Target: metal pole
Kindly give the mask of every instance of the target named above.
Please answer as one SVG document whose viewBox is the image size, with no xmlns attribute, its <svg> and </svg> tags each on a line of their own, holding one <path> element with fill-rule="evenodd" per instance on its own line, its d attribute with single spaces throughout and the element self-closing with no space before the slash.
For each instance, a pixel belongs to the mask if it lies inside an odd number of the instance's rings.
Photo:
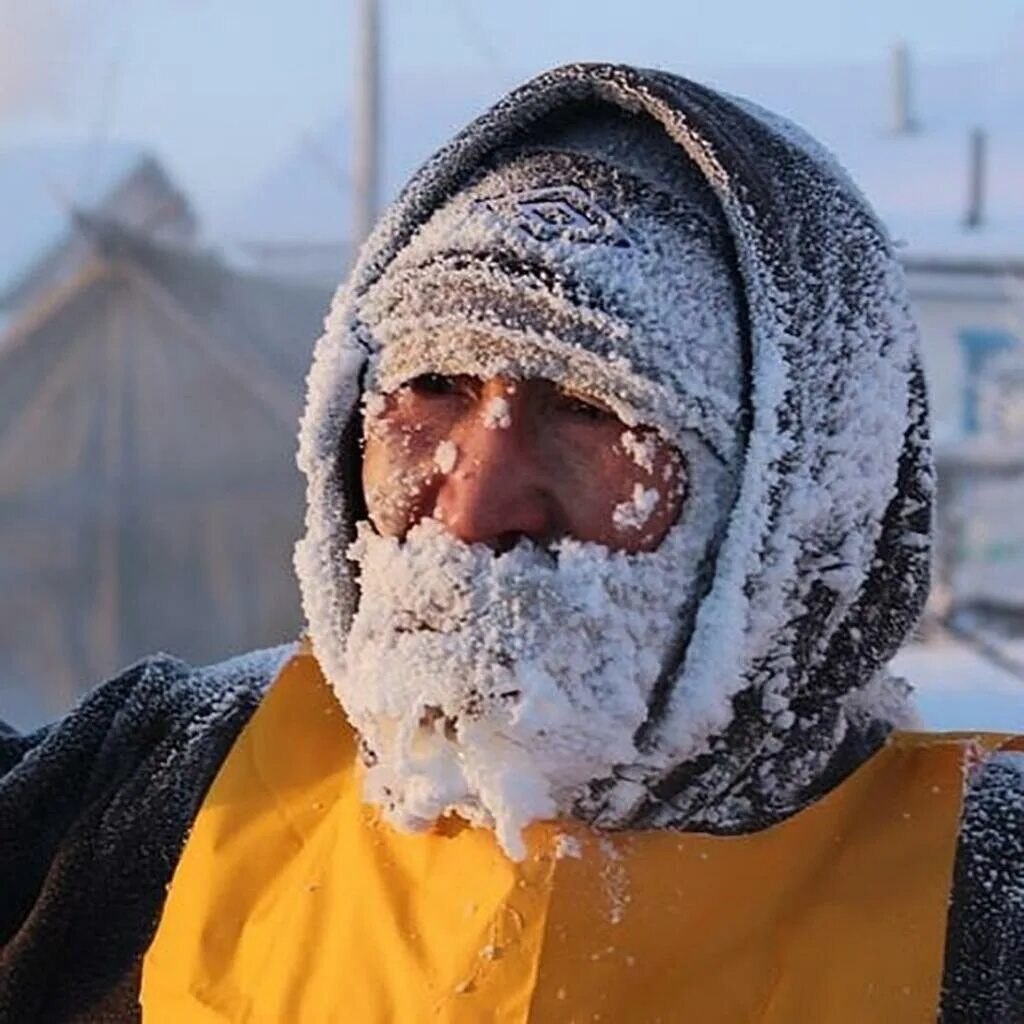
<svg viewBox="0 0 1024 1024">
<path fill-rule="evenodd" d="M 969 150 L 968 204 L 964 225 L 969 229 L 975 229 L 982 225 L 984 218 L 986 144 L 985 131 L 980 128 L 974 128 L 970 135 Z"/>
<path fill-rule="evenodd" d="M 893 130 L 897 135 L 908 134 L 914 130 L 914 121 L 912 110 L 910 56 L 906 43 L 900 42 L 892 48 L 892 72 Z"/>
<path fill-rule="evenodd" d="M 378 207 L 380 147 L 380 70 L 379 47 L 379 0 L 356 0 L 356 70 L 352 172 L 354 191 L 354 202 L 351 243 L 354 252 L 369 234 L 376 220 Z"/>
</svg>

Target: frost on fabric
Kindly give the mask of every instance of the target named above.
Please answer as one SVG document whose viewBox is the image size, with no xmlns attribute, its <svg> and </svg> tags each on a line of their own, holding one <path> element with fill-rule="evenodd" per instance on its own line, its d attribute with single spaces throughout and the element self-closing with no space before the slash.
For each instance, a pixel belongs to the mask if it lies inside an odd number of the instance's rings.
<svg viewBox="0 0 1024 1024">
<path fill-rule="evenodd" d="M 137 1018 L 138 984 L 96 983 L 120 971 L 130 980 L 134 955 L 148 944 L 196 813 L 232 746 L 294 648 L 294 644 L 197 669 L 167 654 L 147 657 L 91 691 L 63 719 L 24 737 L 3 728 L 0 742 L 0 872 L 7 915 L 0 1001 L 0 1018 L 22 1022 L 44 1014 L 54 1020 L 92 1019 L 129 1020 Z M 82 992 L 102 993 L 103 1011 L 94 1011 Z M 50 981 L 59 963 L 60 984 Z"/>
<path fill-rule="evenodd" d="M 601 875 L 605 898 L 607 899 L 609 920 L 614 924 L 621 923 L 627 907 L 631 900 L 631 895 L 628 875 L 622 863 L 621 855 L 613 843 L 604 839 L 599 846 L 603 856 Z"/>
<path fill-rule="evenodd" d="M 383 395 L 373 391 L 368 391 L 365 395 L 363 403 L 364 416 L 366 420 L 371 421 L 375 420 L 385 413 L 386 405 L 386 401 Z"/>
<path fill-rule="evenodd" d="M 950 911 L 940 1021 L 1016 1021 L 1024 1018 L 1024 974 L 1021 970 L 1021 951 L 1024 947 L 1024 752 L 999 751 L 984 759 L 983 768 L 973 771 L 965 797 L 953 889 L 954 897 Z"/>
<path fill-rule="evenodd" d="M 563 833 L 556 837 L 554 850 L 556 859 L 574 858 L 578 859 L 583 856 L 583 849 L 579 838 Z"/>
<path fill-rule="evenodd" d="M 569 152 L 522 156 L 490 174 L 433 213 L 360 302 L 359 312 L 382 349 L 373 384 L 385 392 L 424 372 L 536 377 L 569 383 L 580 393 L 602 400 L 627 423 L 655 425 L 674 438 L 693 430 L 725 461 L 735 458 L 742 383 L 738 302 L 729 270 L 724 229 L 706 211 L 715 201 L 700 196 L 651 198 L 650 187 L 604 164 Z M 541 208 L 561 226 L 538 231 L 537 212 Z M 582 238 L 580 221 L 592 224 Z"/>
</svg>

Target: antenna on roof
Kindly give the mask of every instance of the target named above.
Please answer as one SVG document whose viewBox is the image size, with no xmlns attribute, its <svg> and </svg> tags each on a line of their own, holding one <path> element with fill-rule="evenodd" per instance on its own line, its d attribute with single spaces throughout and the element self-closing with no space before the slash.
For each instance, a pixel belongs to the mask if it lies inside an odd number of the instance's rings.
<svg viewBox="0 0 1024 1024">
<path fill-rule="evenodd" d="M 984 200 L 987 138 L 984 129 L 976 126 L 969 134 L 968 204 L 964 222 L 965 228 L 969 230 L 981 227 L 984 219 Z"/>
<path fill-rule="evenodd" d="M 352 242 L 354 251 L 368 236 L 376 220 L 378 199 L 380 142 L 380 59 L 379 0 L 356 0 L 356 66 L 357 72 L 353 148 L 352 175 L 354 190 L 353 231 Z"/>
<path fill-rule="evenodd" d="M 893 46 L 891 56 L 891 78 L 893 110 L 893 130 L 896 135 L 909 135 L 916 130 L 917 124 L 912 112 L 911 73 L 909 49 L 907 43 L 902 41 Z"/>
</svg>

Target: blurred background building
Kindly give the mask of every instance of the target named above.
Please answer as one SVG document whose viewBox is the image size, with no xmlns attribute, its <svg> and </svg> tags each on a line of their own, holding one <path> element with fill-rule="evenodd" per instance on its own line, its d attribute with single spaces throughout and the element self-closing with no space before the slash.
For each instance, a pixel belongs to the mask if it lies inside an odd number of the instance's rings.
<svg viewBox="0 0 1024 1024">
<path fill-rule="evenodd" d="M 30 719 L 44 706 L 65 707 L 89 684 L 148 651 L 169 649 L 202 661 L 296 633 L 300 625 L 290 567 L 290 547 L 302 518 L 302 489 L 293 454 L 302 381 L 329 293 L 324 287 L 235 272 L 217 257 L 196 247 L 191 208 L 153 160 L 126 152 L 105 166 L 98 190 L 34 225 L 47 230 L 34 240 L 26 228 L 19 239 L 32 258 L 7 266 L 0 344 L 0 686 L 6 717 Z M 57 173 L 71 166 L 68 153 L 11 154 L 10 164 L 31 162 Z M 20 198 L 20 209 L 47 209 L 28 188 Z"/>
<path fill-rule="evenodd" d="M 207 70 L 207 87 L 225 89 L 220 114 L 204 113 L 205 97 L 188 94 L 188 53 L 173 52 L 175 86 L 131 94 L 131 66 L 141 84 L 150 46 L 167 63 L 171 52 L 139 30 L 114 32 L 108 60 L 83 60 L 81 75 L 102 79 L 90 94 L 96 109 L 62 134 L 59 117 L 27 117 L 26 76 L 65 73 L 34 64 L 21 74 L 22 106 L 0 104 L 0 716 L 24 725 L 61 711 L 87 687 L 136 657 L 163 648 L 197 662 L 291 638 L 302 621 L 289 558 L 301 526 L 303 487 L 293 463 L 305 368 L 333 289 L 352 259 L 367 217 L 441 142 L 538 66 L 582 55 L 526 33 L 504 46 L 501 28 L 487 30 L 508 5 L 465 0 L 441 5 L 477 65 L 444 67 L 451 38 L 402 0 L 303 1 L 311 15 L 331 9 L 339 31 L 333 66 L 313 80 L 317 28 L 298 24 L 301 14 L 252 15 L 280 47 L 303 32 L 305 51 L 282 52 L 275 88 L 286 90 L 288 76 L 322 83 L 317 108 L 297 92 L 285 117 L 273 118 L 270 98 L 249 96 L 273 72 L 226 43 L 243 29 L 223 16 L 236 0 L 140 1 L 136 18 L 170 28 L 199 52 L 213 44 L 181 26 L 187 17 L 223 27 L 221 76 Z M 805 59 L 693 60 L 684 9 L 651 1 L 665 27 L 658 44 L 629 41 L 629 12 L 586 6 L 592 32 L 623 36 L 620 51 L 583 54 L 665 65 L 787 115 L 826 144 L 876 206 L 899 247 L 924 343 L 939 467 L 939 560 L 926 635 L 947 647 L 915 647 L 900 663 L 947 695 L 933 706 L 933 725 L 963 724 L 950 709 L 987 672 L 989 726 L 1024 727 L 1024 453 L 1024 8 L 1008 46 L 965 56 L 922 57 L 908 43 L 885 44 L 849 59 Z M 0 0 L 27 40 L 67 48 L 66 59 L 102 20 L 96 0 L 41 3 L 30 16 L 17 0 Z M 402 32 L 415 19 L 437 49 L 432 65 Z M 141 143 L 126 142 L 116 126 L 134 104 Z M 584 4 L 566 0 L 551 15 L 552 34 L 571 9 L 583 18 Z M 923 5 L 908 24 L 926 35 L 933 5 Z"/>
</svg>

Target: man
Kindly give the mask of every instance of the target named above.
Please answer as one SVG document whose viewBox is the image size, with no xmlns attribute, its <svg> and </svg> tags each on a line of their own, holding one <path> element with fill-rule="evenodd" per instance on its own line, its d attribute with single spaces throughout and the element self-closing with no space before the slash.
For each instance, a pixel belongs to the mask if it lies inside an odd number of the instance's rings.
<svg viewBox="0 0 1024 1024">
<path fill-rule="evenodd" d="M 886 664 L 915 622 L 927 591 L 933 481 L 918 347 L 893 249 L 863 199 L 812 140 L 761 110 L 662 72 L 577 64 L 538 77 L 472 124 L 418 173 L 376 231 L 337 300 L 314 359 L 298 457 L 308 483 L 307 531 L 295 558 L 312 642 L 198 670 L 160 656 L 102 686 L 60 725 L 29 737 L 3 736 L 0 796 L 0 1019 L 24 1021 L 124 1020 L 198 1020 L 1018 1021 L 1024 1013 L 1024 788 L 1012 739 L 942 738 L 897 731 L 912 722 L 907 686 L 887 676 Z"/>
</svg>

